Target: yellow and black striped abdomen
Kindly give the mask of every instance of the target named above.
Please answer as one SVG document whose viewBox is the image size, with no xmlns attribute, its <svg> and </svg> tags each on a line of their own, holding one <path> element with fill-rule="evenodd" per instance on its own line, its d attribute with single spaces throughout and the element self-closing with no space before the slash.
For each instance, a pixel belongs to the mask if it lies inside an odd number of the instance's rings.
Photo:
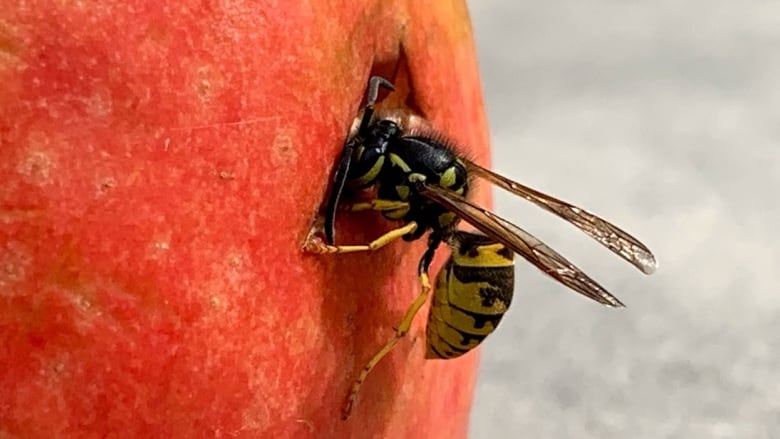
<svg viewBox="0 0 780 439">
<path fill-rule="evenodd" d="M 487 335 L 494 331 L 511 302 L 514 286 L 514 270 L 513 253 L 502 245 L 485 236 L 458 230 L 451 241 L 452 255 L 440 272 L 437 277 L 437 283 L 427 325 L 427 347 L 426 358 L 438 358 L 445 359 L 458 357 L 477 346 Z"/>
</svg>

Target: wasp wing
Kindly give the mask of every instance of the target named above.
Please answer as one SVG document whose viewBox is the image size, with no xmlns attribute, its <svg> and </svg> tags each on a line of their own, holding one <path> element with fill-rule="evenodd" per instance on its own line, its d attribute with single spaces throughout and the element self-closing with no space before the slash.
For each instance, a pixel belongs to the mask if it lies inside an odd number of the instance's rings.
<svg viewBox="0 0 780 439">
<path fill-rule="evenodd" d="M 418 190 L 422 195 L 446 208 L 460 217 L 488 236 L 505 245 L 544 272 L 566 286 L 585 296 L 602 304 L 614 307 L 620 307 L 624 306 L 618 299 L 608 292 L 604 288 L 561 255 L 533 236 L 519 227 L 487 210 L 450 191 L 436 186 L 419 183 Z"/>
<path fill-rule="evenodd" d="M 638 240 L 625 231 L 603 219 L 585 210 L 516 182 L 467 160 L 464 160 L 470 174 L 479 176 L 500 187 L 529 201 L 569 222 L 600 243 L 633 265 L 646 274 L 652 274 L 658 266 L 654 256 L 648 248 Z"/>
</svg>

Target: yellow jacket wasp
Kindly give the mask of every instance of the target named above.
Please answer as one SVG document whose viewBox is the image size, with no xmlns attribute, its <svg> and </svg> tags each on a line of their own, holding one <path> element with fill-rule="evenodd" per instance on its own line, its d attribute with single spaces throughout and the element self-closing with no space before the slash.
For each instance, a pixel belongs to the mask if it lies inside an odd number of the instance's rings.
<svg viewBox="0 0 780 439">
<path fill-rule="evenodd" d="M 415 315 L 425 302 L 431 289 L 428 270 L 436 250 L 443 241 L 452 248 L 452 255 L 439 273 L 427 326 L 427 358 L 454 358 L 472 349 L 494 330 L 511 302 L 514 276 L 513 254 L 518 254 L 554 279 L 586 297 L 611 307 L 624 306 L 619 300 L 561 255 L 519 227 L 467 199 L 470 178 L 481 178 L 529 201 L 569 222 L 646 274 L 650 274 L 658 267 L 655 258 L 646 246 L 618 227 L 582 209 L 501 176 L 458 155 L 442 137 L 429 129 L 405 126 L 391 119 L 374 117 L 374 107 L 381 87 L 393 90 L 393 85 L 382 77 L 372 77 L 369 82 L 366 105 L 356 133 L 347 140 L 336 168 L 324 218 L 324 239 L 310 238 L 305 245 L 304 250 L 315 253 L 342 253 L 375 250 L 399 238 L 409 241 L 417 239 L 429 232 L 427 248 L 419 262 L 418 271 L 421 290 L 405 314 L 394 335 L 368 362 L 351 387 L 342 415 L 347 417 L 368 374 L 408 331 Z M 364 245 L 335 245 L 335 217 L 338 210 L 374 210 L 391 220 L 401 221 L 403 225 Z M 354 191 L 373 186 L 377 188 L 377 198 L 366 202 L 342 203 L 341 198 L 345 188 Z M 466 221 L 485 235 L 462 231 L 456 228 L 460 220 Z"/>
</svg>

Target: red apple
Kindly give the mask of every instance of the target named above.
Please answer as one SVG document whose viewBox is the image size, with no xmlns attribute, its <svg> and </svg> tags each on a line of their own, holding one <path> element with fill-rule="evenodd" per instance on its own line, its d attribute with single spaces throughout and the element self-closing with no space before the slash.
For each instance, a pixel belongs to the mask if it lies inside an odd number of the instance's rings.
<svg viewBox="0 0 780 439">
<path fill-rule="evenodd" d="M 32 2 L 5 4 L 0 25 L 0 398 L 0 437 L 39 438 L 103 437 L 448 438 L 465 437 L 477 359 L 474 353 L 449 362 L 424 360 L 425 307 L 406 339 L 370 375 L 350 420 L 342 421 L 339 415 L 350 385 L 361 367 L 389 336 L 418 290 L 415 268 L 425 244 L 398 242 L 371 255 L 318 256 L 302 253 L 300 245 L 327 189 L 330 171 L 361 102 L 369 75 L 379 73 L 397 80 L 400 91 L 388 102 L 417 110 L 479 162 L 487 160 L 487 134 L 470 25 L 464 2 L 363 1 L 249 2 L 180 1 Z M 339 217 L 339 242 L 363 243 L 393 226 L 376 214 L 355 214 Z M 442 251 L 432 269 L 435 275 L 446 252 Z"/>
</svg>

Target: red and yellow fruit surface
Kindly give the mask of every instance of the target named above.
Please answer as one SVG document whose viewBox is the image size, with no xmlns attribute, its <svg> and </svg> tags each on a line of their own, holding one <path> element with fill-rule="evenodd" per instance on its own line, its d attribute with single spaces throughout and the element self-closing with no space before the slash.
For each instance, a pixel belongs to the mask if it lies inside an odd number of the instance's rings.
<svg viewBox="0 0 780 439">
<path fill-rule="evenodd" d="M 408 102 L 480 162 L 487 160 L 487 136 L 469 17 L 462 1 L 336 1 L 284 2 L 152 1 L 58 2 L 32 0 L 4 5 L 0 22 L 0 438 L 62 438 L 91 437 L 464 438 L 475 379 L 476 354 L 452 361 L 424 361 L 424 309 L 409 335 L 369 378 L 350 420 L 338 417 L 350 383 L 368 358 L 387 339 L 417 291 L 415 268 L 425 244 L 399 242 L 372 255 L 318 256 L 304 254 L 299 248 L 327 187 L 329 175 L 372 72 L 393 75 L 407 83 Z M 393 225 L 370 213 L 340 217 L 338 239 L 345 244 L 369 240 Z M 441 252 L 432 270 L 438 270 L 446 252 Z"/>
</svg>

